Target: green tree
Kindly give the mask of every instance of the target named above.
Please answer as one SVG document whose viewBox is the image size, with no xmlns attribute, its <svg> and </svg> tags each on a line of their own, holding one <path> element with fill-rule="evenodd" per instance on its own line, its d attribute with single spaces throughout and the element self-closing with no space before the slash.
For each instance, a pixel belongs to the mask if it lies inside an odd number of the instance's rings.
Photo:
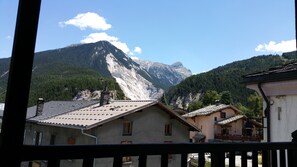
<svg viewBox="0 0 297 167">
<path fill-rule="evenodd" d="M 248 107 L 253 114 L 254 117 L 259 117 L 261 114 L 263 107 L 262 102 L 262 98 L 263 97 L 259 96 L 256 92 L 254 93 L 250 95 L 249 94 L 248 101 Z"/>
<path fill-rule="evenodd" d="M 227 105 L 232 103 L 232 99 L 230 91 L 224 91 L 220 93 L 221 99 L 220 97 L 220 102 L 224 104 L 228 104 Z"/>
<path fill-rule="evenodd" d="M 202 99 L 202 102 L 204 106 L 209 106 L 207 105 L 215 104 L 216 101 L 219 100 L 219 95 L 217 91 L 213 90 L 207 90 Z"/>
<path fill-rule="evenodd" d="M 253 112 L 251 112 L 251 110 L 247 107 L 241 104 L 242 103 L 237 103 L 236 105 L 235 103 L 235 107 L 239 109 L 242 113 L 241 114 L 246 116 L 250 118 L 254 116 Z"/>
<path fill-rule="evenodd" d="M 194 101 L 190 103 L 188 107 L 188 111 L 190 112 L 201 108 L 203 107 L 203 103 L 200 101 Z"/>
</svg>

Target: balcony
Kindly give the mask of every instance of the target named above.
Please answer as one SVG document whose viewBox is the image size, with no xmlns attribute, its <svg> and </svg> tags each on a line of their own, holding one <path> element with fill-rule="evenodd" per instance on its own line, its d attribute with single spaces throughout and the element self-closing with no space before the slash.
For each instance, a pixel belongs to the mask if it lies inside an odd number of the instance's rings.
<svg viewBox="0 0 297 167">
<path fill-rule="evenodd" d="M 279 163 L 281 167 L 295 167 L 297 164 L 296 155 L 297 157 L 297 144 L 293 142 L 281 142 L 277 143 L 187 143 L 165 144 L 145 144 L 115 145 L 94 145 L 58 146 L 22 146 L 18 154 L 14 156 L 21 161 L 43 160 L 48 167 L 56 167 L 60 166 L 60 160 L 75 159 L 83 159 L 82 167 L 94 167 L 94 158 L 104 158 L 109 157 L 113 158 L 113 167 L 119 167 L 123 165 L 122 161 L 122 157 L 129 156 L 134 156 L 138 157 L 138 162 L 135 163 L 142 167 L 150 166 L 150 162 L 147 161 L 147 157 L 153 155 L 159 155 L 161 160 L 161 167 L 165 167 L 170 166 L 170 159 L 168 159 L 168 154 L 177 154 L 181 159 L 181 167 L 188 167 L 188 154 L 194 153 L 198 153 L 200 158 L 198 160 L 198 166 L 205 166 L 205 155 L 211 155 L 211 167 L 225 167 L 225 154 L 229 153 L 228 163 L 230 167 L 235 167 L 235 152 L 241 152 L 241 167 L 247 167 L 248 159 L 247 152 L 252 152 L 252 159 L 251 159 L 253 167 L 258 166 L 259 162 L 257 157 L 260 153 L 262 158 L 261 161 L 263 167 L 275 166 Z M 5 159 L 1 159 L 2 162 L 6 160 L 9 165 L 10 160 Z M 4 155 L 3 149 L 1 147 L 1 154 Z"/>
<path fill-rule="evenodd" d="M 20 167 L 22 162 L 43 162 L 49 167 L 60 167 L 60 160 L 79 159 L 83 160 L 82 167 L 91 167 L 96 165 L 94 160 L 98 158 L 113 158 L 113 162 L 112 166 L 119 167 L 123 165 L 121 157 L 134 156 L 138 157 L 138 166 L 143 167 L 149 166 L 151 162 L 147 161 L 148 156 L 156 155 L 160 156 L 160 166 L 165 167 L 170 165 L 170 159 L 168 159 L 168 154 L 176 154 L 181 160 L 177 166 L 188 167 L 188 155 L 192 153 L 199 153 L 199 158 L 197 162 L 199 167 L 205 166 L 205 155 L 211 155 L 211 167 L 225 167 L 225 154 L 229 152 L 229 161 L 228 163 L 230 167 L 235 167 L 235 152 L 241 152 L 241 167 L 247 167 L 247 152 L 252 152 L 252 166 L 255 167 L 259 165 L 258 155 L 261 154 L 263 167 L 273 167 L 278 165 L 282 167 L 297 167 L 297 130 L 292 134 L 293 142 L 257 143 L 181 143 L 159 144 L 140 144 L 118 145 L 75 145 L 35 146 L 23 145 L 23 138 L 25 123 L 33 59 L 40 6 L 41 0 L 20 0 L 19 5 L 12 58 L 11 61 L 8 84 L 0 142 L 0 167 Z"/>
</svg>

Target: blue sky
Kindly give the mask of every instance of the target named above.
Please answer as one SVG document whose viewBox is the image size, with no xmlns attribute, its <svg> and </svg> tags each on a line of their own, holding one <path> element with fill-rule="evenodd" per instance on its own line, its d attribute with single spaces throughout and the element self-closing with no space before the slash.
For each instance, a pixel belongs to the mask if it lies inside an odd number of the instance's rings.
<svg viewBox="0 0 297 167">
<path fill-rule="evenodd" d="M 121 49 L 130 56 L 144 60 L 149 60 L 169 64 L 179 61 L 194 73 L 199 73 L 239 60 L 247 59 L 257 55 L 270 54 L 280 54 L 284 52 L 295 50 L 295 33 L 294 0 L 182 0 L 152 0 L 148 1 L 124 0 L 43 0 L 41 9 L 36 46 L 36 52 L 65 47 L 73 44 L 93 42 L 104 39 L 108 40 Z M 14 0 L 0 0 L 0 20 L 1 24 L 0 39 L 0 58 L 10 57 L 12 48 L 18 2 Z"/>
</svg>

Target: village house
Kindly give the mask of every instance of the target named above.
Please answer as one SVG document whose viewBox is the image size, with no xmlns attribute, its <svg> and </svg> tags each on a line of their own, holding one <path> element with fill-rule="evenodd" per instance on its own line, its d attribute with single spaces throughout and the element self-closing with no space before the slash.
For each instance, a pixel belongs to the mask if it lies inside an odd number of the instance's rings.
<svg viewBox="0 0 297 167">
<path fill-rule="evenodd" d="M 211 105 L 206 107 L 196 110 L 186 114 L 182 115 L 182 117 L 186 118 L 188 122 L 195 124 L 201 131 L 202 135 L 196 132 L 190 132 L 190 138 L 194 138 L 197 143 L 203 141 L 207 142 L 220 141 L 231 141 L 235 142 L 248 141 L 260 141 L 259 128 L 260 130 L 262 125 L 258 122 L 249 119 L 245 116 L 240 114 L 240 111 L 232 105 L 219 104 Z"/>
<path fill-rule="evenodd" d="M 190 131 L 200 131 L 197 127 L 189 123 L 178 114 L 172 111 L 157 101 L 153 100 L 114 100 L 112 101 L 52 101 L 45 103 L 40 102 L 35 106 L 28 108 L 28 116 L 26 126 L 24 144 L 35 145 L 61 145 L 65 144 L 69 145 L 92 144 L 125 144 L 156 143 L 190 143 L 189 134 Z M 103 158 L 94 160 L 95 167 L 113 166 L 113 158 Z M 138 166 L 138 157 L 122 157 L 123 166 Z M 68 166 L 74 167 L 82 165 L 82 160 L 61 160 L 61 166 Z M 158 166 L 161 161 L 161 156 L 148 156 L 147 161 L 149 166 Z M 170 155 L 168 160 L 169 166 L 180 166 L 180 155 Z"/>
<path fill-rule="evenodd" d="M 264 140 L 268 142 L 292 141 L 291 133 L 297 129 L 297 120 L 296 122 L 297 114 L 296 110 L 297 106 L 297 62 L 295 62 L 273 68 L 266 71 L 259 72 L 250 74 L 243 76 L 243 83 L 249 88 L 256 91 L 263 97 L 264 101 L 263 103 L 264 127 L 268 127 L 264 129 Z"/>
</svg>

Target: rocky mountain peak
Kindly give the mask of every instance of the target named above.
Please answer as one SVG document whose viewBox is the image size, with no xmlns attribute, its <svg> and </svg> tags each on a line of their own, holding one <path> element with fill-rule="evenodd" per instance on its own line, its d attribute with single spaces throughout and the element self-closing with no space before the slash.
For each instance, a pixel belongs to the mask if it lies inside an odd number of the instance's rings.
<svg viewBox="0 0 297 167">
<path fill-rule="evenodd" d="M 184 67 L 182 63 L 178 61 L 174 63 L 170 66 L 177 68 L 180 67 Z"/>
</svg>

